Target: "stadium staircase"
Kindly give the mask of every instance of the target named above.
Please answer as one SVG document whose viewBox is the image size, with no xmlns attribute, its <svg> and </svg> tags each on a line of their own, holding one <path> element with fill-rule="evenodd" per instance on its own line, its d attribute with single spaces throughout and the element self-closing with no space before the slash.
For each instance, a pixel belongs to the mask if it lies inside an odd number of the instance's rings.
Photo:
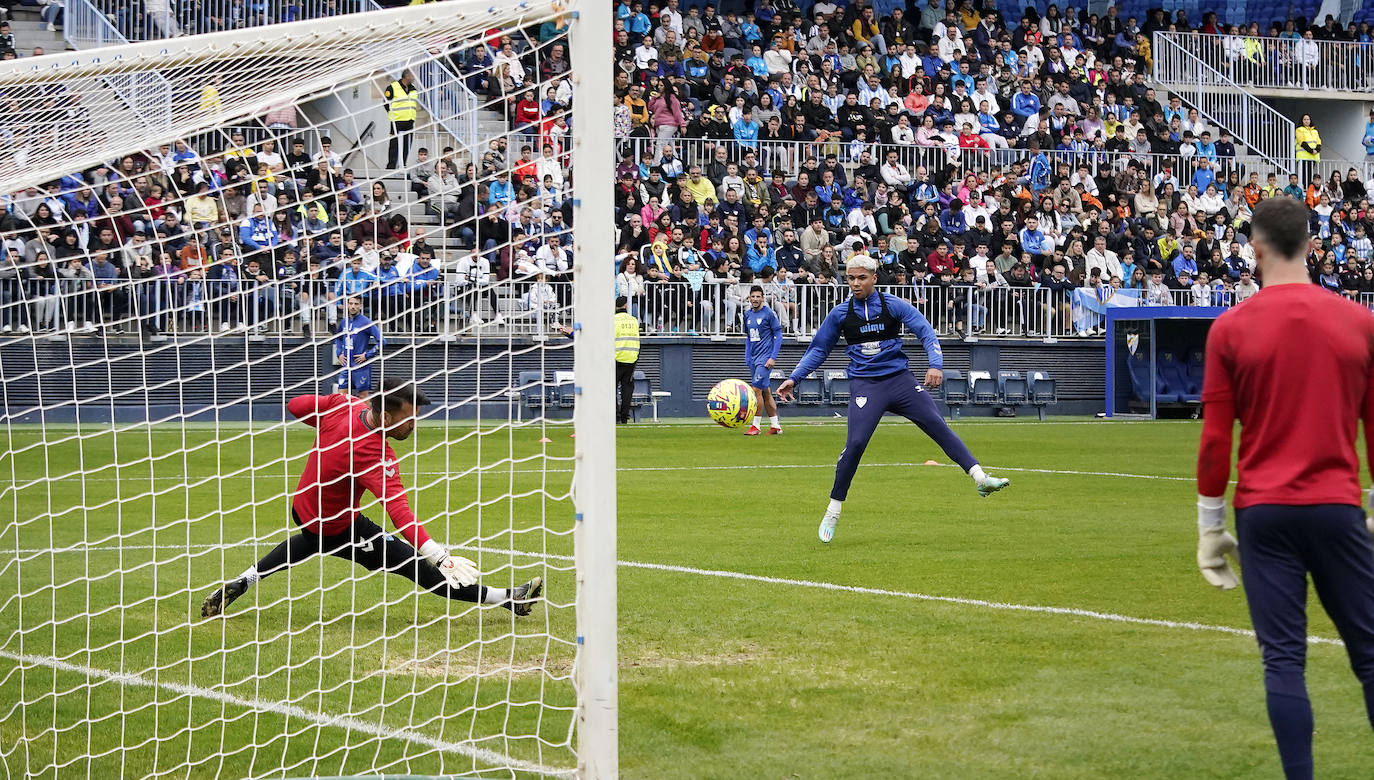
<svg viewBox="0 0 1374 780">
<path fill-rule="evenodd" d="M 57 53 L 69 48 L 61 31 L 50 32 L 41 18 L 37 7 L 17 6 L 10 10 L 10 20 L 11 31 L 15 37 L 16 45 L 21 56 L 27 56 L 34 46 L 40 46 L 49 54 Z"/>
<path fill-rule="evenodd" d="M 26 57 L 34 47 L 42 47 L 47 55 L 75 48 L 64 36 L 64 31 L 59 27 L 57 31 L 48 31 L 46 24 L 41 19 L 38 7 L 18 6 L 10 10 L 9 21 L 19 52 Z M 144 121 L 133 108 L 137 101 L 111 100 L 96 96 L 114 89 L 109 81 L 99 79 L 80 79 L 69 82 L 71 93 L 80 95 L 81 102 L 86 105 L 102 105 L 102 115 L 98 117 L 87 117 L 90 122 L 108 126 L 119 123 L 137 124 Z"/>
</svg>

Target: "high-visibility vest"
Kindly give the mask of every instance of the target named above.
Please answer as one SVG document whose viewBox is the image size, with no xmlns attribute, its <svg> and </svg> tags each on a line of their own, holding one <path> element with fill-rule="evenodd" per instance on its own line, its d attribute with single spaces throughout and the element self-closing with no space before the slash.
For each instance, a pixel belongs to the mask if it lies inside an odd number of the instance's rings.
<svg viewBox="0 0 1374 780">
<path fill-rule="evenodd" d="M 388 118 L 392 121 L 415 121 L 417 114 L 418 102 L 416 96 L 419 90 L 415 85 L 407 87 L 398 80 L 392 82 L 388 88 L 391 98 L 388 108 Z"/>
<path fill-rule="evenodd" d="M 614 318 L 615 346 L 615 361 L 621 363 L 632 363 L 637 361 L 640 348 L 639 323 L 635 317 L 625 312 L 618 312 Z"/>
</svg>

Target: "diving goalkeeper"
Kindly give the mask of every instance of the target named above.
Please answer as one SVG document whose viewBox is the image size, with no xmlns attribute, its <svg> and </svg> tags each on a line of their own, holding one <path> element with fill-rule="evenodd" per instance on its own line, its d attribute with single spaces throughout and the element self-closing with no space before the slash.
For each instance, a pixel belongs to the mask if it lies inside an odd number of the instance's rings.
<svg viewBox="0 0 1374 780">
<path fill-rule="evenodd" d="M 462 601 L 501 605 L 521 616 L 528 615 L 543 586 L 539 577 L 510 590 L 479 585 L 476 564 L 463 557 L 450 555 L 443 546 L 431 539 L 410 508 L 394 454 L 386 439 L 406 440 L 414 430 L 416 409 L 429 401 L 414 384 L 386 378 L 380 393 L 365 401 L 342 393 L 324 396 L 306 395 L 291 399 L 286 409 L 302 422 L 319 430 L 292 502 L 292 517 L 302 530 L 279 544 L 258 562 L 204 598 L 202 616 L 217 616 L 259 580 L 322 553 L 348 560 L 373 571 L 383 570 L 404 576 L 431 593 Z M 401 541 L 358 512 L 358 503 L 365 490 L 377 497 L 405 541 Z"/>
</svg>

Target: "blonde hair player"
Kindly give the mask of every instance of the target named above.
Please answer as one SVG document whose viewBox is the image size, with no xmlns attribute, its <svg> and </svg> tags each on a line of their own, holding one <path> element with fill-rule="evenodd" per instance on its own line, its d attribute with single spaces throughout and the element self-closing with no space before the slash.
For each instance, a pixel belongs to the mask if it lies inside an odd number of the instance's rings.
<svg viewBox="0 0 1374 780">
<path fill-rule="evenodd" d="M 924 316 L 907 300 L 876 291 L 877 261 L 867 256 L 854 256 L 847 262 L 846 275 L 851 296 L 833 309 L 820 325 L 804 358 L 776 393 L 782 400 L 790 400 L 797 381 L 820 366 L 843 335 L 849 360 L 850 395 L 845 446 L 839 458 L 829 504 L 817 532 L 822 542 L 831 542 L 849 487 L 864 452 L 882 416 L 890 411 L 910 419 L 971 477 L 979 494 L 985 497 L 1008 486 L 1010 480 L 987 475 L 959 437 L 949 427 L 925 387 L 938 387 L 943 382 L 943 356 L 936 333 Z M 901 336 L 903 325 L 924 344 L 929 366 L 922 385 L 912 376 Z"/>
</svg>

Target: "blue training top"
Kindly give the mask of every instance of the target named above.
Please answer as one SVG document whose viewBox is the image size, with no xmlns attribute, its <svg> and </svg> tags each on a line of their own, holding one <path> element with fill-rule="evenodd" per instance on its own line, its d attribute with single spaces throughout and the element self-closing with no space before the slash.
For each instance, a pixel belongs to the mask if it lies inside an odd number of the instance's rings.
<svg viewBox="0 0 1374 780">
<path fill-rule="evenodd" d="M 852 296 L 831 311 L 817 330 L 808 351 L 789 378 L 796 382 L 821 366 L 842 334 L 846 336 L 849 377 L 878 378 L 909 369 L 909 357 L 903 352 L 900 331 L 903 324 L 922 342 L 931 368 L 940 369 L 943 365 L 943 356 L 936 332 L 925 317 L 909 301 L 876 291 L 865 299 L 858 299 Z"/>
<path fill-rule="evenodd" d="M 768 360 L 777 358 L 780 351 L 782 327 L 779 319 L 769 306 L 765 305 L 756 311 L 751 307 L 746 309 L 744 317 L 747 337 L 746 356 L 746 364 L 751 367 L 766 364 Z"/>
</svg>

